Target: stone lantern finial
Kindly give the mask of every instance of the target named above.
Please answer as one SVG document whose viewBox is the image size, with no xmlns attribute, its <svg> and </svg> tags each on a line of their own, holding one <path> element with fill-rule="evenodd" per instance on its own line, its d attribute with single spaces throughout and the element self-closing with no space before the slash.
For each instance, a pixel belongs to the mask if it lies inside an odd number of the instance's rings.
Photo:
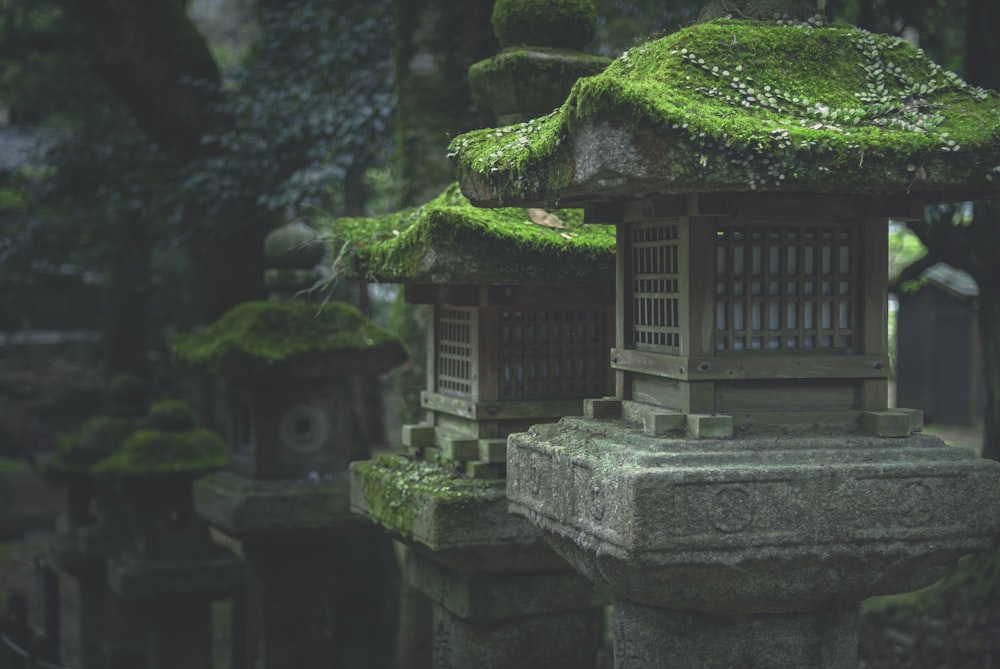
<svg viewBox="0 0 1000 669">
<path fill-rule="evenodd" d="M 269 299 L 292 299 L 313 287 L 322 277 L 317 267 L 323 257 L 324 249 L 315 230 L 299 220 L 279 227 L 269 233 L 265 239 L 265 257 L 268 268 L 265 273 L 265 284 L 269 292 Z"/>
<path fill-rule="evenodd" d="M 584 53 L 580 49 L 593 38 L 597 15 L 592 0 L 497 0 L 494 6 L 492 21 L 495 33 L 503 48 L 500 54 L 471 65 L 468 78 L 473 95 L 496 113 L 499 124 L 510 124 L 547 114 L 560 105 L 577 79 L 599 73 L 610 63 L 609 59 Z"/>
<path fill-rule="evenodd" d="M 698 15 L 697 22 L 702 22 L 718 18 L 725 18 L 772 20 L 777 18 L 803 21 L 820 14 L 816 0 L 709 0 Z"/>
</svg>

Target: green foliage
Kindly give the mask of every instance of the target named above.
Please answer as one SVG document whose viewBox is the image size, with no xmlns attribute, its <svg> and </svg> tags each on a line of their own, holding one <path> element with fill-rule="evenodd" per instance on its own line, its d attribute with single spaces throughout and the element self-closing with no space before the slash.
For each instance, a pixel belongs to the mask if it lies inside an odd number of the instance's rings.
<svg viewBox="0 0 1000 669">
<path fill-rule="evenodd" d="M 889 228 L 889 276 L 891 280 L 898 276 L 905 268 L 926 255 L 927 249 L 917 236 L 905 226 L 896 225 Z"/>
<path fill-rule="evenodd" d="M 593 38 L 597 21 L 596 9 L 592 0 L 495 0 L 492 16 L 492 24 L 496 35 L 503 48 L 520 45 L 580 49 Z"/>
<path fill-rule="evenodd" d="M 234 87 L 221 111 L 234 120 L 232 125 L 204 138 L 212 155 L 191 168 L 185 185 L 197 192 L 199 205 L 209 212 L 226 211 L 229 202 L 251 202 L 267 210 L 293 216 L 305 206 L 330 206 L 337 201 L 339 186 L 350 173 L 384 161 L 392 134 L 394 80 L 391 65 L 391 23 L 383 19 L 390 12 L 388 0 L 359 3 L 346 1 L 303 0 L 266 6 L 259 12 L 259 36 L 243 69 L 233 73 Z"/>
</svg>

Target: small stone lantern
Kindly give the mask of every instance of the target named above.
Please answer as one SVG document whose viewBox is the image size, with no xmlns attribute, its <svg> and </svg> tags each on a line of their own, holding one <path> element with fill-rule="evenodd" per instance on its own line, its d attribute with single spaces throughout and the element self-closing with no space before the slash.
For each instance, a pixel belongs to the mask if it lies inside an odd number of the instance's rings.
<svg viewBox="0 0 1000 669">
<path fill-rule="evenodd" d="M 918 589 L 939 578 L 960 555 L 992 546 L 1000 525 L 1000 466 L 921 434 L 918 412 L 888 409 L 886 338 L 886 219 L 921 216 L 921 203 L 999 194 L 992 177 L 1000 170 L 1000 105 L 997 94 L 972 88 L 899 39 L 768 14 L 767 21 L 720 18 L 628 50 L 602 74 L 579 82 L 561 110 L 516 132 L 476 131 L 456 138 L 451 145 L 465 195 L 481 206 L 587 206 L 589 220 L 618 225 L 616 342 L 610 353 L 617 383 L 614 397 L 588 401 L 586 414 L 509 437 L 508 492 L 512 510 L 537 525 L 560 554 L 614 595 L 615 666 L 619 669 L 657 666 L 856 667 L 858 603 L 867 596 Z"/>
<path fill-rule="evenodd" d="M 232 594 L 244 584 L 244 567 L 238 559 L 211 541 L 208 524 L 194 515 L 192 485 L 195 478 L 226 466 L 226 443 L 216 434 L 203 428 L 194 428 L 194 414 L 184 403 L 167 401 L 154 405 L 141 428 L 132 432 L 115 452 L 94 467 L 94 475 L 114 483 L 129 506 L 133 520 L 132 547 L 109 557 L 107 570 L 109 587 L 121 600 L 130 603 L 141 626 L 149 669 L 182 667 L 211 668 L 211 600 Z"/>
<path fill-rule="evenodd" d="M 238 304 L 205 330 L 175 339 L 175 354 L 184 361 L 224 376 L 228 385 L 230 470 L 201 479 L 194 488 L 197 513 L 223 532 L 239 540 L 250 572 L 249 597 L 254 616 L 256 662 L 265 667 L 381 666 L 391 655 L 397 568 L 390 541 L 349 512 L 347 466 L 354 459 L 370 455 L 357 426 L 351 382 L 354 375 L 382 373 L 405 360 L 406 353 L 399 339 L 347 304 L 287 300 L 307 293 L 318 277 L 312 267 L 323 256 L 314 231 L 299 223 L 274 230 L 264 244 L 271 267 L 264 276 L 275 300 Z"/>
<path fill-rule="evenodd" d="M 42 471 L 46 482 L 67 488 L 67 512 L 60 518 L 50 550 L 56 563 L 76 580 L 79 606 L 79 641 L 81 669 L 99 669 L 108 665 L 119 667 L 141 666 L 145 664 L 145 648 L 141 640 L 141 629 L 133 605 L 114 594 L 107 583 L 107 562 L 111 556 L 128 548 L 132 544 L 133 532 L 131 510 L 118 489 L 105 477 L 95 476 L 94 467 L 121 447 L 124 440 L 142 425 L 148 409 L 147 388 L 140 378 L 130 375 L 121 375 L 113 379 L 108 389 L 109 413 L 92 417 L 77 430 L 64 436 L 54 457 L 47 462 Z"/>
</svg>

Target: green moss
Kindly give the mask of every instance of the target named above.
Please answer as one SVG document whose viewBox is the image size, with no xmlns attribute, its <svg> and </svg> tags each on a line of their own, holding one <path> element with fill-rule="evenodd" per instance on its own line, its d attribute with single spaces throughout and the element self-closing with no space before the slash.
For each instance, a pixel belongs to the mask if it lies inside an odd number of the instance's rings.
<svg viewBox="0 0 1000 669">
<path fill-rule="evenodd" d="M 467 505 L 476 501 L 491 498 L 495 488 L 505 486 L 505 481 L 492 481 L 488 482 L 460 477 L 437 465 L 396 456 L 377 455 L 371 460 L 356 462 L 352 465 L 352 470 L 363 478 L 363 493 L 369 508 L 369 515 L 379 521 L 386 529 L 404 536 L 412 535 L 413 523 L 424 507 L 420 497 L 432 496 L 437 505 Z"/>
<path fill-rule="evenodd" d="M 800 189 L 817 191 L 894 192 L 929 190 L 987 189 L 1000 165 L 1000 108 L 998 94 L 971 87 L 901 40 L 848 27 L 721 19 L 688 28 L 627 51 L 601 74 L 578 81 L 563 106 L 550 115 L 526 124 L 476 131 L 457 137 L 448 149 L 457 164 L 465 192 L 481 203 L 548 201 L 575 188 L 598 192 L 610 174 L 583 175 L 572 148 L 581 127 L 606 124 L 628 130 L 633 152 L 620 176 L 642 182 L 646 192 L 688 192 L 700 190 Z"/>
<path fill-rule="evenodd" d="M 103 473 L 123 477 L 140 477 L 154 475 L 181 473 L 194 476 L 225 468 L 228 464 L 226 442 L 215 433 L 202 428 L 189 431 L 164 431 L 149 429 L 140 429 L 128 436 L 117 451 L 93 468 L 94 473 Z"/>
<path fill-rule="evenodd" d="M 352 350 L 363 351 L 386 345 L 402 347 L 398 338 L 366 317 L 357 309 L 350 305 L 334 302 L 321 305 L 315 303 L 272 301 L 243 303 L 231 309 L 203 331 L 177 336 L 172 340 L 174 354 L 184 362 L 216 369 L 249 368 L 256 363 L 270 364 L 284 361 L 309 353 Z"/>
<path fill-rule="evenodd" d="M 176 400 L 163 400 L 153 404 L 145 421 L 146 426 L 152 429 L 166 431 L 189 431 L 195 428 L 196 416 L 192 408 L 184 402 Z"/>
<path fill-rule="evenodd" d="M 60 438 L 56 453 L 44 466 L 42 472 L 47 481 L 58 484 L 62 482 L 65 476 L 88 475 L 96 465 L 120 448 L 126 437 L 138 428 L 141 422 L 135 418 L 100 415 L 92 418 L 75 431 L 64 435 Z"/>
<path fill-rule="evenodd" d="M 615 243 L 613 226 L 583 225 L 583 210 L 552 210 L 565 228 L 551 228 L 532 222 L 528 210 L 515 208 L 483 209 L 472 206 L 453 183 L 438 197 L 422 207 L 407 209 L 380 218 L 346 218 L 318 220 L 313 223 L 337 256 L 333 272 L 359 278 L 386 281 L 497 284 L 603 282 L 613 274 Z"/>
<path fill-rule="evenodd" d="M 592 39 L 596 28 L 597 18 L 596 9 L 592 0 L 496 0 L 491 18 L 495 33 L 502 46 L 528 45 L 561 47 L 579 49 Z"/>
</svg>

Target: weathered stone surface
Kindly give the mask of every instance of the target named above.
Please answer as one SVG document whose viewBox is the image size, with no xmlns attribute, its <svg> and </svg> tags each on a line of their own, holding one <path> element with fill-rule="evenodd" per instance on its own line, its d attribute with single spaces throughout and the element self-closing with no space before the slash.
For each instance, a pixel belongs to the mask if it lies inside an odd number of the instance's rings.
<svg viewBox="0 0 1000 669">
<path fill-rule="evenodd" d="M 504 481 L 449 477 L 445 469 L 429 463 L 412 461 L 396 456 L 385 456 L 351 464 L 351 510 L 379 524 L 403 542 L 425 552 L 433 552 L 435 560 L 461 572 L 502 570 L 514 572 L 565 568 L 565 563 L 548 548 L 538 531 L 529 523 L 508 513 Z"/>
<path fill-rule="evenodd" d="M 474 96 L 495 112 L 499 123 L 503 125 L 547 114 L 562 104 L 577 78 L 599 74 L 611 60 L 579 52 L 530 47 L 507 49 L 496 56 L 472 65 L 469 71 L 470 86 Z"/>
<path fill-rule="evenodd" d="M 512 510 L 544 530 L 555 549 L 583 573 L 617 595 L 645 605 L 722 614 L 729 612 L 766 613 L 817 608 L 831 601 L 859 601 L 867 596 L 918 589 L 938 579 L 961 555 L 990 547 L 1000 529 L 1000 465 L 926 435 L 892 439 L 854 436 L 800 437 L 719 440 L 659 439 L 643 434 L 641 426 L 565 417 L 559 424 L 536 426 L 529 433 L 511 435 L 508 456 L 508 493 Z"/>
<path fill-rule="evenodd" d="M 199 480 L 194 486 L 194 504 L 199 516 L 228 533 L 239 536 L 245 534 L 347 528 L 364 522 L 348 509 L 349 482 L 345 475 L 327 480 L 296 479 L 292 480 L 273 479 L 269 480 L 252 479 L 229 472 L 221 472 Z"/>
<path fill-rule="evenodd" d="M 112 590 L 120 597 L 131 600 L 151 600 L 156 598 L 185 596 L 197 599 L 206 599 L 228 595 L 243 585 L 245 580 L 245 567 L 241 559 L 220 548 L 205 555 L 185 558 L 168 558 L 154 559 L 128 552 L 113 556 L 108 562 L 108 582 Z"/>
<path fill-rule="evenodd" d="M 648 608 L 620 598 L 615 601 L 612 618 L 615 640 L 614 669 L 647 669 L 651 667 L 696 667 L 700 669 L 774 669 L 778 668 L 829 669 L 856 665 L 858 615 L 855 607 L 821 613 L 801 612 L 752 616 L 714 616 L 692 612 Z"/>
</svg>

